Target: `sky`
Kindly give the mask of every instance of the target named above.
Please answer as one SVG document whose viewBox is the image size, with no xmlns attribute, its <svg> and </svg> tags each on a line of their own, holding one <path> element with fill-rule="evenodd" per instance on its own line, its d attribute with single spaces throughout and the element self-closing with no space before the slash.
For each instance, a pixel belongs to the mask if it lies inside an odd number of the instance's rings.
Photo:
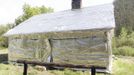
<svg viewBox="0 0 134 75">
<path fill-rule="evenodd" d="M 28 4 L 32 6 L 40 6 L 44 5 L 44 6 L 53 8 L 55 12 L 63 11 L 64 10 L 71 9 L 71 0 L 0 0 L 0 24 L 2 24 L 13 23 L 15 19 L 16 18 L 22 14 L 23 14 L 22 6 L 25 4 Z M 86 7 L 95 5 L 99 5 L 113 2 L 115 0 L 82 0 L 82 7 Z"/>
</svg>

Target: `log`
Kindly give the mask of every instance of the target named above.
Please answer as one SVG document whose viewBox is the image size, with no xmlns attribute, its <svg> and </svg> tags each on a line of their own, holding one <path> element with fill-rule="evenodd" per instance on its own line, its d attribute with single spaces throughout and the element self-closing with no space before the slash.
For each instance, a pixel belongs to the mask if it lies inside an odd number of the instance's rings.
<svg viewBox="0 0 134 75">
<path fill-rule="evenodd" d="M 33 61 L 21 60 L 17 60 L 17 63 L 23 63 L 24 65 L 24 70 L 23 75 L 27 75 L 28 64 L 32 64 L 37 65 L 49 67 L 59 67 L 72 68 L 84 68 L 91 69 L 91 75 L 96 75 L 96 69 L 106 69 L 106 67 L 96 66 L 91 66 L 87 65 L 89 66 L 85 65 L 78 65 L 70 64 L 66 64 L 52 63 L 53 62 L 49 63 L 44 63 L 46 62 L 42 63 L 44 62 Z"/>
<path fill-rule="evenodd" d="M 93 67 L 96 69 L 106 69 L 106 67 L 99 66 L 87 65 L 79 65 L 69 64 L 65 64 L 53 63 L 49 63 L 43 62 L 33 61 L 21 60 L 17 60 L 17 63 L 21 63 L 25 64 L 23 63 L 27 64 L 31 64 L 43 66 L 50 67 L 59 67 L 72 68 L 80 68 L 91 69 Z"/>
</svg>

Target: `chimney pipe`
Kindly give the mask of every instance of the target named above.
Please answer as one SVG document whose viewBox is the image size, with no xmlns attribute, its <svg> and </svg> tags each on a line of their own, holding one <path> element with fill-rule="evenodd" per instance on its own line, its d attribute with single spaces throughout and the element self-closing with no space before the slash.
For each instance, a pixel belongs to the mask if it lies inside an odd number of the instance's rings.
<svg viewBox="0 0 134 75">
<path fill-rule="evenodd" d="M 82 4 L 82 0 L 72 0 L 72 9 L 80 9 Z"/>
</svg>

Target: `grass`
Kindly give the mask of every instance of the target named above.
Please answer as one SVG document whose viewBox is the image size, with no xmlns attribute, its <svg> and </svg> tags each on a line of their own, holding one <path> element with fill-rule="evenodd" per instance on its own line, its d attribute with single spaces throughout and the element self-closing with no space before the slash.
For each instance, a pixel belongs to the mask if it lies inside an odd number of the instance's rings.
<svg viewBox="0 0 134 75">
<path fill-rule="evenodd" d="M 0 49 L 0 54 L 7 54 L 8 53 L 8 49 L 6 48 L 2 49 Z"/>
<path fill-rule="evenodd" d="M 120 58 L 115 58 L 117 59 L 113 61 L 113 71 L 112 75 L 134 75 L 134 57 L 118 57 Z M 54 73 L 56 75 L 89 75 L 89 72 L 88 71 L 84 72 L 84 73 L 80 71 L 76 72 L 74 72 L 70 70 L 67 70 L 63 71 L 52 71 L 52 73 Z M 105 75 L 103 74 L 96 74 L 99 75 Z"/>
<path fill-rule="evenodd" d="M 127 46 L 122 46 L 124 47 L 114 48 L 113 50 L 113 54 L 116 55 L 129 56 L 134 56 L 134 48 Z"/>
<path fill-rule="evenodd" d="M 63 70 L 65 71 L 59 71 L 53 70 L 55 71 L 49 71 L 55 75 L 89 75 L 89 72 L 87 71 L 83 72 L 81 71 L 74 71 L 67 69 Z"/>
<path fill-rule="evenodd" d="M 22 73 L 23 69 L 23 67 L 21 66 L 17 66 L 9 64 L 8 65 L 6 64 L 0 64 L 0 75 L 23 75 L 23 71 Z M 50 75 L 54 75 L 52 74 L 47 71 L 40 71 L 32 67 L 29 67 L 28 70 L 28 75 L 44 75 L 42 74 Z"/>
<path fill-rule="evenodd" d="M 0 64 L 0 75 L 22 75 L 21 69 L 17 67 L 15 67 L 12 65 L 10 65 Z"/>
<path fill-rule="evenodd" d="M 115 61 L 114 59 L 113 66 L 113 74 L 111 75 L 134 75 L 134 57 L 119 57 L 118 59 L 117 57 Z M 29 67 L 28 70 L 28 75 L 45 75 L 43 74 L 48 75 L 89 75 L 89 72 L 88 71 L 84 72 L 80 71 L 72 71 L 68 69 L 66 69 L 63 71 L 56 70 L 50 71 L 45 71 L 39 70 L 35 68 L 31 67 Z M 21 66 L 15 66 L 10 64 L 8 65 L 4 64 L 0 64 L 0 75 L 22 75 L 23 67 Z M 97 74 L 100 75 L 105 75 L 103 74 Z"/>
<path fill-rule="evenodd" d="M 121 57 L 118 56 L 113 62 L 113 71 L 112 75 L 134 75 L 134 57 L 126 57 L 122 56 L 124 57 L 119 56 Z M 44 71 L 37 69 L 33 67 L 29 67 L 28 70 L 28 75 L 45 75 L 43 74 L 48 75 L 89 75 L 89 71 L 81 72 L 83 71 L 74 71 L 67 69 L 66 69 L 63 71 L 56 70 L 50 71 Z M 23 75 L 23 66 L 17 66 L 10 64 L 6 65 L 8 64 L 0 64 L 0 75 Z M 126 48 L 120 48 L 120 52 L 118 49 L 116 53 L 132 54 L 133 49 L 125 47 Z M 3 49 L 5 50 L 0 50 L 0 54 L 5 54 L 7 53 L 7 49 Z M 103 74 L 96 74 L 99 75 L 105 75 Z M 123 50 L 124 49 L 126 50 Z"/>
<path fill-rule="evenodd" d="M 124 58 L 115 60 L 113 64 L 114 65 L 113 70 L 113 75 L 134 75 L 134 58 L 130 57 L 126 58 Z"/>
</svg>

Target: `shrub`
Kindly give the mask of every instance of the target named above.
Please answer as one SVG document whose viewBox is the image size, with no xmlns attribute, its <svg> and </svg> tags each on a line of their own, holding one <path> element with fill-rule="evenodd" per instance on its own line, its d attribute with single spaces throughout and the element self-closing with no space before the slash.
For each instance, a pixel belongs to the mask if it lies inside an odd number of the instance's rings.
<svg viewBox="0 0 134 75">
<path fill-rule="evenodd" d="M 122 29 L 120 35 L 117 37 L 115 37 L 113 43 L 115 47 L 116 45 L 117 49 L 118 47 L 127 46 L 134 47 L 134 32 L 128 33 L 127 29 L 123 28 Z"/>
<path fill-rule="evenodd" d="M 8 46 L 8 42 L 7 38 L 2 36 L 3 34 L 9 30 L 9 27 L 7 26 L 1 25 L 0 28 L 0 48 L 3 48 Z"/>
<path fill-rule="evenodd" d="M 115 55 L 119 55 L 130 56 L 134 56 L 134 31 L 132 32 L 127 32 L 129 31 L 125 28 L 122 28 L 120 34 L 116 37 L 113 38 L 113 52 Z"/>
<path fill-rule="evenodd" d="M 134 48 L 127 46 L 122 46 L 124 47 L 115 48 L 114 47 L 113 52 L 116 56 L 117 55 L 130 56 L 134 56 Z"/>
</svg>

